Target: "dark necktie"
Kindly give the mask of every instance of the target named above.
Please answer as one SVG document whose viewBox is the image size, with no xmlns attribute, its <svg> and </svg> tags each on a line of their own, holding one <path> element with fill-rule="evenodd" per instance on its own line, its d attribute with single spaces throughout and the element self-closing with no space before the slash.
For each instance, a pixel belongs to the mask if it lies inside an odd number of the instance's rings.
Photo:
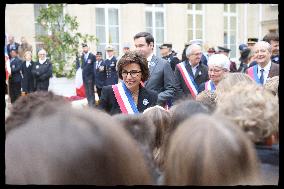
<svg viewBox="0 0 284 189">
<path fill-rule="evenodd" d="M 264 76 L 263 75 L 264 69 L 259 70 L 261 71 L 260 82 L 263 86 L 264 80 Z"/>
</svg>

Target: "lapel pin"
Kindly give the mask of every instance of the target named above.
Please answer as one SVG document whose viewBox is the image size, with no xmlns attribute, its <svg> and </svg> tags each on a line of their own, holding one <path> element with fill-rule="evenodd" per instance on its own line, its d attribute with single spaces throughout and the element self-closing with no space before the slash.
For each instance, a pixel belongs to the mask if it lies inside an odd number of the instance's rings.
<svg viewBox="0 0 284 189">
<path fill-rule="evenodd" d="M 143 100 L 143 105 L 147 106 L 145 105 L 149 104 L 149 101 L 146 99 Z"/>
</svg>

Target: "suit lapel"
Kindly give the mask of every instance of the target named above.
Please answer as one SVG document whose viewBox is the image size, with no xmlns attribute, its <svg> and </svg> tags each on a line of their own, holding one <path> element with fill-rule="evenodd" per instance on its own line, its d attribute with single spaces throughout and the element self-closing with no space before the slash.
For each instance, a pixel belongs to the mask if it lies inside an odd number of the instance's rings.
<svg viewBox="0 0 284 189">
<path fill-rule="evenodd" d="M 194 78 L 195 80 L 199 74 L 200 71 L 201 73 L 201 67 L 200 62 L 196 70 L 196 72 Z"/>
<path fill-rule="evenodd" d="M 189 74 L 194 78 L 194 77 L 191 66 L 188 60 L 186 60 L 185 65 L 185 67 Z"/>
<path fill-rule="evenodd" d="M 144 87 L 140 87 L 138 99 L 138 102 L 137 107 L 139 112 L 143 112 L 146 108 L 148 103 L 149 103 L 149 98 L 148 100 L 147 95 Z"/>
<path fill-rule="evenodd" d="M 149 62 L 150 66 L 149 64 L 150 77 L 153 72 L 158 62 L 157 63 L 157 59 L 155 55 L 153 55 L 151 61 Z"/>
</svg>

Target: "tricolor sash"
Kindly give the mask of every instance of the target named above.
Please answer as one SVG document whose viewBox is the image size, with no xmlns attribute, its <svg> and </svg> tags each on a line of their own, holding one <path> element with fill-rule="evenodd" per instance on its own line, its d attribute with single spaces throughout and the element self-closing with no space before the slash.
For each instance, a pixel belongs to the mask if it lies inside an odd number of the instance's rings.
<svg viewBox="0 0 284 189">
<path fill-rule="evenodd" d="M 205 84 L 205 90 L 214 91 L 215 91 L 216 88 L 213 82 L 211 81 L 213 80 L 208 80 Z"/>
<path fill-rule="evenodd" d="M 191 76 L 187 71 L 185 67 L 184 62 L 177 64 L 177 66 L 181 73 L 182 77 L 186 84 L 186 85 L 188 88 L 193 98 L 195 99 L 196 95 L 198 94 L 197 85 L 194 80 Z"/>
<path fill-rule="evenodd" d="M 138 109 L 133 99 L 130 91 L 126 86 L 124 82 L 121 82 L 121 83 L 114 85 L 112 85 L 112 86 L 115 96 L 120 108 L 122 113 L 127 114 L 132 114 L 139 113 Z"/>
<path fill-rule="evenodd" d="M 255 66 L 249 67 L 247 72 L 250 77 L 259 84 L 262 84 L 260 82 L 260 78 L 259 80 L 257 73 L 258 69 L 258 65 L 253 65 Z"/>
</svg>

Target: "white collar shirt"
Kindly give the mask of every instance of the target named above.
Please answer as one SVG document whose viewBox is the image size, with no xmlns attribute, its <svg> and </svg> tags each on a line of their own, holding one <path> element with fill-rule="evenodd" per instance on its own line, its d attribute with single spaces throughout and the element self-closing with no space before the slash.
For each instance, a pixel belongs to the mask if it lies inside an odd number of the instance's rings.
<svg viewBox="0 0 284 189">
<path fill-rule="evenodd" d="M 261 68 L 258 64 L 258 77 L 259 79 L 261 75 L 261 71 L 259 70 L 264 69 L 263 74 L 264 81 L 263 84 L 265 84 L 268 77 L 271 66 L 271 61 L 269 61 L 269 63 L 263 68 Z"/>
</svg>

